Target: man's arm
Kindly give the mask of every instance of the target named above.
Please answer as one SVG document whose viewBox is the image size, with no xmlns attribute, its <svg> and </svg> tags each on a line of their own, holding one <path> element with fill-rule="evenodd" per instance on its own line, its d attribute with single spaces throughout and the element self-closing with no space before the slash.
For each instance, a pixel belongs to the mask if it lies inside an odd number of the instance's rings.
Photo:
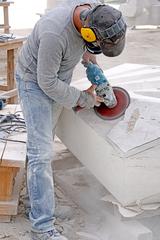
<svg viewBox="0 0 160 240">
<path fill-rule="evenodd" d="M 61 62 L 64 54 L 63 51 L 62 43 L 60 41 L 59 37 L 49 32 L 44 35 L 41 36 L 38 54 L 37 71 L 37 75 L 38 83 L 40 87 L 45 93 L 47 95 L 52 99 L 61 104 L 67 108 L 71 108 L 75 106 L 80 96 L 80 91 L 77 89 L 68 85 L 68 84 L 60 80 L 58 76 L 58 70 L 59 72 Z"/>
<path fill-rule="evenodd" d="M 86 50 L 86 53 L 85 51 L 82 57 L 82 63 L 86 63 L 90 62 L 94 64 L 95 64 L 99 65 L 97 64 L 96 55 L 94 54 L 92 54 Z"/>
</svg>

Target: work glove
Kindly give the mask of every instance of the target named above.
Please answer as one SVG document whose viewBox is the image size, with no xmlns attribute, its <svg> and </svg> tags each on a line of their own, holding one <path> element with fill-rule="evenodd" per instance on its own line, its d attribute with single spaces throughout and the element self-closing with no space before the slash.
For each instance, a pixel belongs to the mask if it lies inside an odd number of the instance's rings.
<svg viewBox="0 0 160 240">
<path fill-rule="evenodd" d="M 108 82 L 100 67 L 96 64 L 94 64 L 90 62 L 89 63 L 85 63 L 84 65 L 86 68 L 86 74 L 89 81 L 93 84 L 98 86 L 104 83 Z"/>
<path fill-rule="evenodd" d="M 75 107 L 73 109 L 76 111 L 78 111 L 83 108 L 90 109 L 88 108 L 93 108 L 95 106 L 99 106 L 104 100 L 103 98 L 96 95 L 94 91 L 95 91 L 95 87 L 97 86 L 93 85 L 91 86 L 87 89 L 83 91 L 80 92 L 80 96 Z"/>
<path fill-rule="evenodd" d="M 99 106 L 100 104 L 100 103 L 96 101 L 96 97 L 93 95 L 85 91 L 81 91 L 80 96 L 77 103 L 77 107 L 78 105 L 79 107 L 89 109 L 94 107 L 95 106 Z"/>
</svg>

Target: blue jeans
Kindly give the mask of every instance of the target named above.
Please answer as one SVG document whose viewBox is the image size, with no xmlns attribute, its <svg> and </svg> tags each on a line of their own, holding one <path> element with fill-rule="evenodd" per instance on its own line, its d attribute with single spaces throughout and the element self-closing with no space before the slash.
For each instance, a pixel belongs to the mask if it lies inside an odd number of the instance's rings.
<svg viewBox="0 0 160 240">
<path fill-rule="evenodd" d="M 48 231 L 53 230 L 55 205 L 53 175 L 51 166 L 51 162 L 53 159 L 53 140 L 55 128 L 59 117 L 63 107 L 58 104 L 48 97 L 39 87 L 37 83 L 30 80 L 25 81 L 21 79 L 17 73 L 16 76 L 17 87 L 22 108 L 26 124 L 27 130 L 27 156 L 28 160 L 27 167 L 27 182 L 30 201 L 31 206 L 30 219 L 32 223 L 32 230 L 36 232 L 44 232 Z"/>
</svg>

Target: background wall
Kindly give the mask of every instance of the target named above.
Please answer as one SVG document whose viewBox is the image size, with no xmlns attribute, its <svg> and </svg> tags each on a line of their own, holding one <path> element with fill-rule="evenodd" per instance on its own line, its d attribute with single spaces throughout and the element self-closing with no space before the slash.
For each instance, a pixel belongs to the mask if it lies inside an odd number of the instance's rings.
<svg viewBox="0 0 160 240">
<path fill-rule="evenodd" d="M 44 13 L 45 10 L 51 6 L 55 5 L 60 2 L 62 2 L 65 0 L 26 0 L 28 1 L 22 0 L 13 0 L 14 4 L 10 4 L 12 5 L 9 7 L 9 13 L 10 25 L 12 29 L 17 29 L 32 28 L 36 22 L 39 18 L 40 17 L 36 14 L 39 13 Z M 3 23 L 3 12 L 1 7 L 0 10 L 0 24 Z M 111 0 L 106 0 L 106 2 L 109 2 Z M 104 0 L 101 0 L 101 2 L 104 2 Z M 10 0 L 8 1 L 13 1 L 11 0 Z"/>
<path fill-rule="evenodd" d="M 10 8 L 9 6 L 9 13 L 10 25 L 12 29 L 13 29 L 32 28 L 37 20 L 39 19 L 39 15 L 38 17 L 37 13 L 43 13 L 46 8 L 47 2 L 46 0 L 26 0 L 28 1 L 22 0 L 14 0 L 14 4 L 11 4 Z M 2 6 L 0 9 L 0 23 L 3 22 Z"/>
</svg>

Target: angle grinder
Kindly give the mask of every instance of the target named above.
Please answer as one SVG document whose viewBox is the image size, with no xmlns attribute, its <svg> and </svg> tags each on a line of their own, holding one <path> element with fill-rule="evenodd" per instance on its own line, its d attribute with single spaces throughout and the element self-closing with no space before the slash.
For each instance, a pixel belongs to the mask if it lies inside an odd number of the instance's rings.
<svg viewBox="0 0 160 240">
<path fill-rule="evenodd" d="M 94 110 L 97 115 L 101 118 L 105 120 L 113 120 L 118 118 L 122 116 L 125 112 L 130 103 L 130 97 L 128 93 L 124 88 L 118 87 L 112 87 L 102 71 L 98 65 L 90 63 L 89 62 L 86 66 L 85 64 L 87 77 L 90 82 L 96 86 L 95 90 L 97 95 L 104 98 L 104 102 L 99 105 L 101 106 L 94 106 Z"/>
</svg>

